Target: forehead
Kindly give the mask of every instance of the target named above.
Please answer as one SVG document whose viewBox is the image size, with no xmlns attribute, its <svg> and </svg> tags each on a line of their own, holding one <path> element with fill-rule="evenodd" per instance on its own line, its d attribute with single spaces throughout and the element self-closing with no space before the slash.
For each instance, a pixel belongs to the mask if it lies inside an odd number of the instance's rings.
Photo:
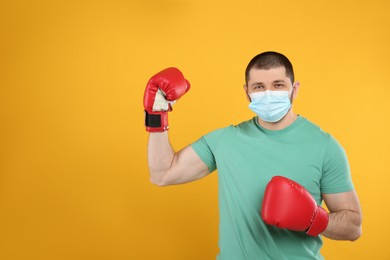
<svg viewBox="0 0 390 260">
<path fill-rule="evenodd" d="M 278 80 L 288 80 L 285 67 L 276 67 L 278 68 L 264 69 L 260 69 L 252 68 L 249 73 L 249 82 L 254 82 L 252 81 L 260 82 L 264 82 Z"/>
</svg>

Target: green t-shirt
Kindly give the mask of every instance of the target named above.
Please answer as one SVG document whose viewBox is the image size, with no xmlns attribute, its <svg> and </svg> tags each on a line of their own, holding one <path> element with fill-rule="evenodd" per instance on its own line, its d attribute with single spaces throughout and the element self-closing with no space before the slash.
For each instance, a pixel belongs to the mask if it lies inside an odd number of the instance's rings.
<svg viewBox="0 0 390 260">
<path fill-rule="evenodd" d="M 278 175 L 284 176 L 298 182 L 306 188 L 320 205 L 322 201 L 321 193 L 337 193 L 350 191 L 354 189 L 351 179 L 348 161 L 344 150 L 333 137 L 305 118 L 300 116 L 289 126 L 281 130 L 270 130 L 262 128 L 258 123 L 257 117 L 236 126 L 231 126 L 213 131 L 191 144 L 191 146 L 208 167 L 211 172 L 218 169 L 218 192 L 220 220 L 219 229 L 219 244 L 220 252 L 216 259 L 223 260 L 241 260 L 272 259 L 283 260 L 323 259 L 320 253 L 322 242 L 321 236 L 311 237 L 302 232 L 291 231 L 266 225 L 261 219 L 260 212 L 264 191 L 267 184 L 273 176 Z"/>
</svg>

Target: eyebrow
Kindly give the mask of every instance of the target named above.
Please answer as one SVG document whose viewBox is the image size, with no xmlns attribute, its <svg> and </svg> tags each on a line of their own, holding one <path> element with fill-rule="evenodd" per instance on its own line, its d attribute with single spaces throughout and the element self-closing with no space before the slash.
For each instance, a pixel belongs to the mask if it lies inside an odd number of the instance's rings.
<svg viewBox="0 0 390 260">
<path fill-rule="evenodd" d="M 285 81 L 283 80 L 277 80 L 273 81 L 273 83 L 285 83 Z"/>
<path fill-rule="evenodd" d="M 251 86 L 260 85 L 264 84 L 261 82 L 255 82 L 251 84 Z"/>
<path fill-rule="evenodd" d="M 278 83 L 285 83 L 285 81 L 280 79 L 281 80 L 276 80 L 272 82 L 273 84 Z M 264 82 L 255 82 L 251 84 L 251 86 L 260 85 L 264 84 L 262 83 Z"/>
</svg>

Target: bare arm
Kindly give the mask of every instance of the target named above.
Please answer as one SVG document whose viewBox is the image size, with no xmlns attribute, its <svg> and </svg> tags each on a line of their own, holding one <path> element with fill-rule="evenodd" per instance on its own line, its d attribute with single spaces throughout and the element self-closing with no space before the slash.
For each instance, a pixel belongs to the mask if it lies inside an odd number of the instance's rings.
<svg viewBox="0 0 390 260">
<path fill-rule="evenodd" d="M 188 146 L 176 153 L 175 152 L 170 144 L 167 131 L 163 132 L 149 134 L 148 147 L 148 160 L 151 182 L 159 186 L 163 186 L 190 182 L 201 178 L 210 173 L 208 167 L 200 158 L 192 148 L 191 146 Z"/>
<path fill-rule="evenodd" d="M 331 239 L 338 240 L 347 240 L 354 241 L 358 239 L 361 235 L 362 231 L 361 224 L 362 226 L 362 215 L 359 201 L 357 195 L 355 191 L 351 191 L 349 192 L 333 194 L 323 194 L 324 201 L 330 211 L 328 227 L 327 226 L 326 230 L 321 234 Z"/>
</svg>

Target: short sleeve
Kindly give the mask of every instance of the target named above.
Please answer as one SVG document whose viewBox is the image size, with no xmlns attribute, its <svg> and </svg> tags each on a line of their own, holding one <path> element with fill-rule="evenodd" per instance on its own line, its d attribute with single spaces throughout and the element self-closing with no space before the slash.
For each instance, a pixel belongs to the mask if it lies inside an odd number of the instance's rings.
<svg viewBox="0 0 390 260">
<path fill-rule="evenodd" d="M 331 136 L 329 136 L 328 142 L 326 146 L 325 155 L 323 167 L 323 173 L 321 181 L 321 192 L 326 194 L 346 192 L 354 189 L 351 177 L 349 164 L 346 153 L 336 139 Z"/>
<path fill-rule="evenodd" d="M 216 158 L 215 160 L 215 155 L 219 141 L 222 135 L 224 128 L 210 132 L 193 143 L 192 142 L 191 146 L 201 159 L 208 167 L 210 171 L 211 172 L 212 172 L 217 169 Z"/>
</svg>

